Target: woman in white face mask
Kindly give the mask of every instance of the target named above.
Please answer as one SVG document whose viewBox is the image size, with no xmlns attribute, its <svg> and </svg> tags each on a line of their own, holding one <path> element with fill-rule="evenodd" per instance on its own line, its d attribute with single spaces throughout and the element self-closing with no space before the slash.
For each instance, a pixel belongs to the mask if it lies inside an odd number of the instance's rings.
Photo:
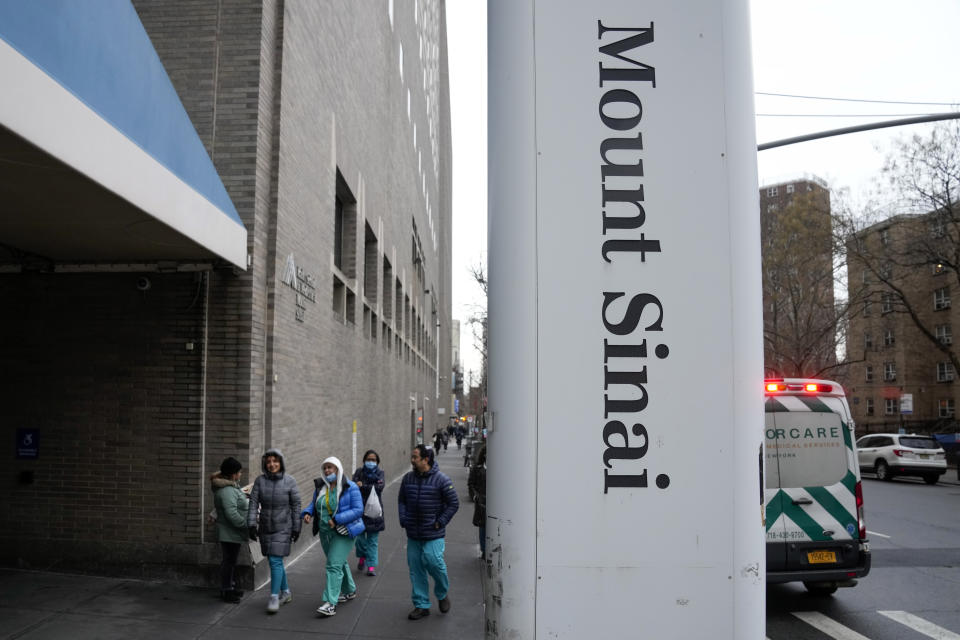
<svg viewBox="0 0 960 640">
<path fill-rule="evenodd" d="M 314 479 L 315 491 L 312 501 L 302 513 L 303 521 L 313 524 L 313 533 L 320 536 L 321 545 L 326 556 L 326 584 L 323 594 L 323 601 L 317 611 L 318 615 L 335 616 L 337 603 L 352 601 L 357 595 L 357 589 L 350 571 L 347 559 L 354 542 L 354 538 L 365 530 L 362 516 L 364 506 L 359 489 L 355 483 L 344 477 L 342 465 L 338 458 L 330 457 L 322 462 L 322 477 Z"/>
<path fill-rule="evenodd" d="M 382 492 L 385 485 L 385 477 L 384 472 L 380 467 L 380 458 L 376 451 L 370 449 L 363 456 L 364 464 L 353 473 L 353 480 L 359 486 L 364 505 L 363 521 L 365 526 L 365 531 L 356 537 L 356 554 L 358 561 L 358 571 L 363 571 L 366 566 L 367 576 L 375 576 L 378 563 L 378 540 L 379 532 L 385 530 L 385 521 L 382 506 Z M 374 492 L 373 498 L 370 492 Z"/>
</svg>

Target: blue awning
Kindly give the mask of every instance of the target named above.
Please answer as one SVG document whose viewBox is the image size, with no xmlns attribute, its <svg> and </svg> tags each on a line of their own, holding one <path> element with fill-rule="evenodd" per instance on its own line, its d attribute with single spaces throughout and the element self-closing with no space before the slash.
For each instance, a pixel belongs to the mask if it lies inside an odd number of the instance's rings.
<svg viewBox="0 0 960 640">
<path fill-rule="evenodd" d="M 0 157 L 0 244 L 57 261 L 82 261 L 207 260 L 221 258 L 243 269 L 247 265 L 247 232 L 138 17 L 129 0 L 78 2 L 74 0 L 0 0 Z"/>
</svg>

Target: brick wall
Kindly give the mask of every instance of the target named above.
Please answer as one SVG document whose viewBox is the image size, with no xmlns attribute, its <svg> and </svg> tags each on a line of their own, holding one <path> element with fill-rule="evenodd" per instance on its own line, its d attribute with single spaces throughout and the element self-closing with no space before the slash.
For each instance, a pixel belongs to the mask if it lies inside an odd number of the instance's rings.
<svg viewBox="0 0 960 640">
<path fill-rule="evenodd" d="M 0 386 L 4 394 L 3 449 L 6 460 L 14 459 L 15 428 L 37 429 L 41 438 L 38 460 L 16 460 L 5 466 L 6 504 L 0 515 L 3 561 L 31 566 L 110 566 L 118 562 L 130 564 L 119 571 L 139 575 L 153 560 L 150 549 L 158 538 L 169 548 L 171 564 L 196 561 L 188 547 L 200 537 L 199 496 L 206 482 L 199 462 L 203 438 L 201 406 L 204 288 L 200 274 L 149 274 L 151 289 L 142 292 L 135 287 L 138 274 L 20 274 L 0 276 L 0 295 L 11 312 L 2 314 L 0 330 L 7 339 L 0 360 Z M 75 562 L 65 557 L 60 548 L 72 548 Z"/>
<path fill-rule="evenodd" d="M 2 422 L 10 457 L 16 426 L 41 429 L 41 459 L 13 464 L 6 473 L 13 500 L 1 517 L 4 563 L 78 568 L 115 574 L 176 577 L 187 582 L 204 582 L 219 557 L 213 530 L 202 523 L 213 502 L 206 479 L 226 454 L 240 458 L 252 480 L 265 447 L 281 447 L 306 499 L 323 458 L 332 454 L 351 466 L 355 420 L 357 453 L 377 448 L 389 479 L 406 471 L 413 436 L 412 419 L 421 414 L 428 434 L 447 418 L 437 414 L 435 348 L 441 344 L 441 403 L 449 397 L 450 249 L 449 121 L 445 64 L 436 69 L 419 43 L 433 44 L 442 28 L 442 2 L 398 3 L 392 24 L 384 2 L 294 2 L 247 0 L 134 0 L 134 5 L 248 231 L 251 268 L 242 273 L 217 268 L 200 277 L 190 273 L 150 274 L 154 286 L 146 293 L 135 290 L 135 274 L 0 274 L 0 295 L 9 309 L 0 326 L 13 348 L 4 350 L 0 380 L 9 407 Z M 356 323 L 344 322 L 332 308 L 334 205 L 338 169 L 356 198 L 356 221 L 349 236 L 356 258 Z M 390 281 L 376 284 L 387 296 L 409 301 L 410 312 L 384 316 L 382 294 L 368 300 L 379 325 L 363 332 L 363 262 L 373 262 L 370 275 L 383 280 L 383 259 L 391 262 Z M 315 301 L 280 281 L 289 255 L 314 285 Z M 417 281 L 411 249 L 414 222 L 422 238 L 425 281 Z M 376 236 L 377 252 L 363 251 L 366 227 Z M 442 333 L 437 341 L 432 296 L 437 296 Z M 34 484 L 18 485 L 20 470 L 34 470 Z"/>
</svg>

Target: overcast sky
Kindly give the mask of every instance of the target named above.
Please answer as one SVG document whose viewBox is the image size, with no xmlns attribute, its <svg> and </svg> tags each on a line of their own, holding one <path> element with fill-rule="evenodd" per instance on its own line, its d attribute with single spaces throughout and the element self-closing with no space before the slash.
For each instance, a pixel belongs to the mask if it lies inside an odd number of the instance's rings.
<svg viewBox="0 0 960 640">
<path fill-rule="evenodd" d="M 960 0 L 916 0 L 911 3 L 889 0 L 805 0 L 801 2 L 753 0 L 751 4 L 758 143 L 864 123 L 929 113 L 953 111 L 960 100 L 960 73 L 957 68 L 956 30 L 960 22 Z M 465 321 L 480 302 L 480 291 L 469 275 L 469 268 L 486 260 L 486 3 L 482 0 L 450 0 L 446 3 L 453 139 L 453 317 L 462 321 L 461 353 L 466 370 L 479 370 L 479 357 Z M 863 198 L 871 189 L 893 137 L 927 133 L 933 125 L 927 124 L 848 135 L 758 153 L 760 186 L 811 174 L 826 180 L 832 189 L 848 188 L 854 200 Z M 761 93 L 768 93 L 878 101 L 862 102 L 773 97 Z M 942 105 L 888 104 L 879 101 L 947 103 Z M 761 114 L 823 114 L 817 117 L 769 116 Z"/>
</svg>

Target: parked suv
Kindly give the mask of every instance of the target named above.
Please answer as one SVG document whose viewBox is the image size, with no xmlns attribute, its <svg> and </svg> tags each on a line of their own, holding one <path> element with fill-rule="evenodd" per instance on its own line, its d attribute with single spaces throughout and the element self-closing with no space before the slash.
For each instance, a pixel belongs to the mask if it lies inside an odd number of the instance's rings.
<svg viewBox="0 0 960 640">
<path fill-rule="evenodd" d="M 872 434 L 861 437 L 857 442 L 858 459 L 862 470 L 873 470 L 879 480 L 889 480 L 897 475 L 922 477 L 927 484 L 935 485 L 947 469 L 945 452 L 935 438 L 924 434 Z"/>
</svg>

